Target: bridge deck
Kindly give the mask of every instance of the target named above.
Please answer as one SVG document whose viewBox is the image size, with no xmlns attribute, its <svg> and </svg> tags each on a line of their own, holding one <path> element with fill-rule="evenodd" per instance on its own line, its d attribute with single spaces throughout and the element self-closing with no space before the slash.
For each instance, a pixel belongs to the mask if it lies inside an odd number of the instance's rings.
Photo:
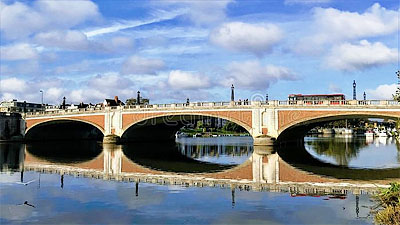
<svg viewBox="0 0 400 225">
<path fill-rule="evenodd" d="M 232 109 L 236 109 L 238 110 L 243 109 L 266 108 L 279 108 L 286 109 L 284 108 L 318 109 L 328 108 L 329 109 L 355 109 L 353 108 L 362 109 L 400 109 L 400 102 L 389 100 L 367 100 L 331 101 L 297 101 L 297 102 L 273 100 L 268 102 L 254 101 L 249 102 L 246 104 L 243 102 L 197 102 L 186 104 L 188 103 L 164 104 L 142 105 L 119 106 L 113 107 L 91 108 L 73 109 L 50 111 L 32 112 L 26 113 L 26 118 L 33 117 L 59 115 L 82 114 L 90 114 L 101 113 L 116 110 L 121 110 L 125 112 L 131 112 L 135 111 L 139 112 L 176 110 L 185 111 L 209 109 L 217 110 Z"/>
</svg>

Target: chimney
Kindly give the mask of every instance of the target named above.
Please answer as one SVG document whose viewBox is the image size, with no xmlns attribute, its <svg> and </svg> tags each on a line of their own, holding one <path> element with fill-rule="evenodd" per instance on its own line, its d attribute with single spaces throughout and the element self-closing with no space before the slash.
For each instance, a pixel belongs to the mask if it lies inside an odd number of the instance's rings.
<svg viewBox="0 0 400 225">
<path fill-rule="evenodd" d="M 119 102 L 118 97 L 119 96 L 115 96 L 114 99 L 116 104 L 118 104 L 118 100 Z"/>
</svg>

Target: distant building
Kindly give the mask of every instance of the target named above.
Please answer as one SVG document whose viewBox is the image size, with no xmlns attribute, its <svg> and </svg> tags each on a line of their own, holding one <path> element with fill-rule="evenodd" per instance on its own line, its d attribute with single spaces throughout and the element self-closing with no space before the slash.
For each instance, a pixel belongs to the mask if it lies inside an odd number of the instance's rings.
<svg viewBox="0 0 400 225">
<path fill-rule="evenodd" d="M 61 110 L 59 105 L 46 105 L 45 107 L 45 111 L 48 112 L 56 112 L 60 110 Z"/>
<path fill-rule="evenodd" d="M 26 112 L 34 112 L 43 111 L 45 110 L 45 106 L 41 104 L 36 103 L 20 102 L 15 99 L 8 101 L 4 101 L 0 103 L 0 112 L 21 112 L 19 113 Z"/>
<path fill-rule="evenodd" d="M 126 105 L 136 105 L 137 103 L 137 99 L 135 98 L 131 98 L 126 100 Z M 150 101 L 149 99 L 140 97 L 140 104 L 144 105 L 148 105 Z"/>
<path fill-rule="evenodd" d="M 105 99 L 103 102 L 103 106 L 121 106 L 126 105 L 123 102 L 118 99 L 118 96 L 115 96 L 114 99 Z"/>
</svg>

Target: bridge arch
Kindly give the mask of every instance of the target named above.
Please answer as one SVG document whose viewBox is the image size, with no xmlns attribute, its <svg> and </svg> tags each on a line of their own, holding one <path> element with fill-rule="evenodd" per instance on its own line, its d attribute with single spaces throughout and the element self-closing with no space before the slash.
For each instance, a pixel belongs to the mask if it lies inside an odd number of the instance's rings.
<svg viewBox="0 0 400 225">
<path fill-rule="evenodd" d="M 306 133 L 311 129 L 321 124 L 333 121 L 346 119 L 367 118 L 375 118 L 400 120 L 400 111 L 382 111 L 378 112 L 370 111 L 360 112 L 338 111 L 340 112 L 328 113 L 330 112 L 321 113 L 317 113 L 308 115 L 304 114 L 305 115 L 296 116 L 299 118 L 294 119 L 278 129 L 278 136 L 277 141 L 283 141 L 293 139 L 303 138 Z"/>
<path fill-rule="evenodd" d="M 185 122 L 192 122 L 199 119 L 204 117 L 213 118 L 223 119 L 234 123 L 245 129 L 251 136 L 252 132 L 252 129 L 250 125 L 245 122 L 239 120 L 225 115 L 217 115 L 209 113 L 195 112 L 190 112 L 186 113 L 168 113 L 155 115 L 151 115 L 147 117 L 134 121 L 126 125 L 123 129 L 121 136 L 121 141 L 127 140 L 131 140 L 129 134 L 133 129 L 138 128 L 148 128 L 145 130 L 145 134 L 149 134 L 148 132 L 153 132 L 150 134 L 154 135 L 157 129 L 163 129 L 164 134 L 156 134 L 157 138 L 154 140 L 171 140 L 177 131 L 182 127 L 183 127 Z M 147 138 L 143 136 L 134 138 L 135 139 L 144 140 Z"/>
<path fill-rule="evenodd" d="M 92 139 L 99 139 L 103 137 L 105 133 L 104 128 L 95 123 L 90 121 L 76 118 L 53 118 L 51 119 L 42 120 L 40 121 L 31 123 L 30 127 L 29 125 L 28 125 L 24 135 L 27 140 L 37 140 L 40 132 L 37 131 L 44 130 L 48 130 L 52 127 L 58 129 L 53 131 L 54 133 L 59 132 L 64 132 L 63 127 L 72 125 L 76 125 L 76 129 L 80 127 L 85 129 L 89 132 L 90 128 L 93 135 L 89 135 L 86 137 L 82 135 L 82 139 Z M 70 134 L 74 132 L 73 130 L 66 129 L 67 133 L 65 134 Z M 41 139 L 47 139 L 49 138 L 38 138 Z M 62 139 L 69 139 L 67 138 L 59 138 Z M 30 122 L 28 119 L 27 124 Z M 80 130 L 83 132 L 86 130 Z M 49 134 L 47 131 L 45 134 Z M 51 136 L 55 138 L 55 135 Z M 50 137 L 50 139 L 54 139 Z M 74 139 L 76 138 L 71 138 Z"/>
</svg>

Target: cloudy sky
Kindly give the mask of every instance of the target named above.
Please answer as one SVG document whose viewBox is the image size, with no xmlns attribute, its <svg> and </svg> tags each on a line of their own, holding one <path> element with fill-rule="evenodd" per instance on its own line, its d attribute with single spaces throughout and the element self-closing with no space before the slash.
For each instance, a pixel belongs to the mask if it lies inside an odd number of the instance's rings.
<svg viewBox="0 0 400 225">
<path fill-rule="evenodd" d="M 310 94 L 343 93 L 350 99 L 352 95 L 352 81 L 357 80 L 357 93 L 359 98 L 366 92 L 369 99 L 388 99 L 395 90 L 397 82 L 395 72 L 398 68 L 398 16 L 399 4 L 397 0 L 378 1 L 360 0 L 293 0 L 241 1 L 237 0 L 203 1 L 126 1 L 68 1 L 52 0 L 22 1 L 0 0 L 1 61 L 0 100 L 14 99 L 40 102 L 41 96 L 39 90 L 43 90 L 45 103 L 60 104 L 64 95 L 68 102 L 77 103 L 82 101 L 95 103 L 117 95 L 123 100 L 130 97 L 135 97 L 138 90 L 153 103 L 185 102 L 187 97 L 194 101 L 228 101 L 230 97 L 230 85 L 235 84 L 237 99 L 256 99 L 268 93 L 271 99 L 286 99 L 289 94 L 295 93 Z"/>
</svg>

